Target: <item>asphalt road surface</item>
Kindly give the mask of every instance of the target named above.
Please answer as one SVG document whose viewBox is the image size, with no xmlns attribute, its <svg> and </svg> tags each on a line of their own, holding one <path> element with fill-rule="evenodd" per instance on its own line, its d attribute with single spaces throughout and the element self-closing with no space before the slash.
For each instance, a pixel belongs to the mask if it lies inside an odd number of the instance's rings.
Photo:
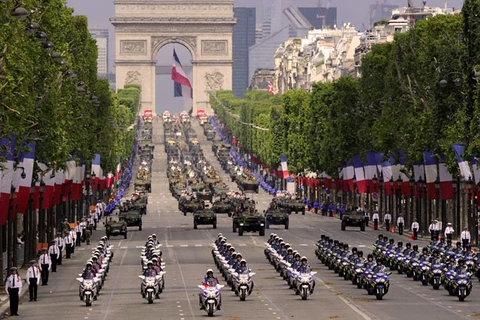
<svg viewBox="0 0 480 320">
<path fill-rule="evenodd" d="M 209 226 L 199 226 L 198 230 L 193 230 L 193 218 L 191 214 L 185 216 L 177 209 L 177 201 L 170 195 L 166 173 L 166 157 L 163 146 L 163 126 L 159 123 L 154 123 L 154 141 L 156 145 L 153 171 L 152 192 L 149 199 L 148 213 L 143 219 L 143 231 L 129 227 L 128 239 L 111 238 L 115 254 L 105 285 L 97 301 L 87 308 L 78 296 L 78 283 L 75 279 L 91 253 L 91 246 L 77 248 L 74 257 L 60 266 L 56 274 L 51 274 L 49 285 L 39 287 L 39 302 L 29 302 L 27 297 L 18 308 L 22 319 L 48 320 L 55 319 L 115 320 L 138 319 L 207 319 L 207 314 L 198 308 L 198 286 L 201 282 L 206 270 L 211 267 L 217 273 L 211 254 L 211 243 L 221 231 L 244 257 L 255 275 L 254 280 L 256 286 L 252 294 L 243 302 L 226 288 L 222 291 L 223 301 L 222 310 L 215 314 L 215 318 L 231 320 L 254 319 L 365 319 L 473 319 L 480 316 L 480 288 L 475 280 L 472 294 L 462 303 L 455 297 L 450 297 L 445 290 L 434 291 L 431 286 L 426 286 L 398 274 L 392 274 L 390 291 L 381 302 L 341 278 L 321 264 L 314 255 L 315 243 L 322 233 L 356 246 L 366 254 L 371 252 L 373 243 L 379 232 L 368 229 L 363 233 L 356 228 L 348 228 L 345 232 L 340 231 L 340 223 L 338 219 L 309 214 L 304 216 L 292 214 L 290 218 L 290 230 L 284 230 L 282 226 L 272 226 L 264 238 L 255 233 L 246 233 L 242 238 L 232 232 L 231 219 L 224 215 L 219 215 L 216 231 Z M 263 254 L 265 243 L 270 232 L 275 232 L 302 254 L 308 257 L 311 265 L 317 273 L 316 278 L 317 284 L 315 292 L 305 301 L 301 300 L 276 273 Z M 140 296 L 140 250 L 148 235 L 155 232 L 163 245 L 163 257 L 166 264 L 165 289 L 160 298 L 150 305 Z M 218 171 L 222 169 L 211 152 L 211 143 L 205 139 L 199 126 L 195 124 L 205 155 Z M 265 210 L 272 197 L 262 191 L 254 196 L 259 210 Z M 103 235 L 103 226 L 93 235 L 97 239 Z M 407 238 L 396 235 L 396 240 Z M 229 180 L 222 170 L 224 180 Z M 230 182 L 230 186 L 236 189 L 236 185 Z M 425 244 L 419 241 L 420 248 Z"/>
</svg>

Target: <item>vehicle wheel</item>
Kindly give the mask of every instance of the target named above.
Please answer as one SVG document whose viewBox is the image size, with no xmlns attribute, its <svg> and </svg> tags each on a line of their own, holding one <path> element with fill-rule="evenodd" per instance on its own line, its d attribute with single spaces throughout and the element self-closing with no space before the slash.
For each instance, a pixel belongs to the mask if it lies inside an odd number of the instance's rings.
<svg viewBox="0 0 480 320">
<path fill-rule="evenodd" d="M 270 227 L 269 223 L 266 222 L 265 224 L 265 228 L 268 229 L 270 229 Z"/>
<path fill-rule="evenodd" d="M 124 234 L 124 239 L 127 239 L 127 233 Z"/>
<path fill-rule="evenodd" d="M 344 231 L 346 230 L 346 227 L 344 223 L 342 223 L 341 226 L 341 230 Z"/>
<path fill-rule="evenodd" d="M 235 223 L 233 223 L 232 230 L 234 233 L 237 232 L 237 228 Z"/>
<path fill-rule="evenodd" d="M 107 239 L 110 239 L 110 235 L 108 233 L 107 235 Z"/>
<path fill-rule="evenodd" d="M 139 225 L 139 231 L 142 231 L 142 225 Z"/>
<path fill-rule="evenodd" d="M 305 210 L 302 210 L 302 215 L 305 215 Z"/>
<path fill-rule="evenodd" d="M 243 236 L 243 227 L 239 227 L 238 230 L 238 234 L 239 236 Z"/>
<path fill-rule="evenodd" d="M 288 230 L 289 228 L 289 221 L 286 221 L 285 224 L 285 230 Z"/>
<path fill-rule="evenodd" d="M 197 225 L 198 227 L 197 222 L 198 221 L 194 221 L 194 229 L 196 229 L 198 228 Z"/>
<path fill-rule="evenodd" d="M 217 224 L 218 223 L 214 222 L 213 227 L 215 229 L 217 229 Z"/>
<path fill-rule="evenodd" d="M 365 230 L 365 225 L 364 224 L 360 226 L 360 230 L 364 232 Z"/>
<path fill-rule="evenodd" d="M 265 228 L 261 228 L 263 229 L 260 229 L 259 235 L 261 236 L 265 236 Z"/>
<path fill-rule="evenodd" d="M 185 211 L 183 211 L 184 216 L 188 215 L 187 214 L 187 212 Z"/>
<path fill-rule="evenodd" d="M 232 213 L 229 212 L 228 214 L 227 212 L 229 218 L 230 217 L 232 216 Z"/>
</svg>

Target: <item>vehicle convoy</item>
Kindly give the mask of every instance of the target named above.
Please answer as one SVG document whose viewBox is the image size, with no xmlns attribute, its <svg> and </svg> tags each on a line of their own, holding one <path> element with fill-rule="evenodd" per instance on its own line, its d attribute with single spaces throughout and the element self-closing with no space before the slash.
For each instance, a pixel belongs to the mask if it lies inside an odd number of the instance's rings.
<svg viewBox="0 0 480 320">
<path fill-rule="evenodd" d="M 233 215 L 233 229 L 235 233 L 238 228 L 238 235 L 243 237 L 244 232 L 259 232 L 260 237 L 265 235 L 265 217 L 259 214 L 237 213 Z"/>
<path fill-rule="evenodd" d="M 143 230 L 142 229 L 142 214 L 140 210 L 127 210 L 129 211 L 124 211 L 119 213 L 119 218 L 124 220 L 123 221 L 126 223 L 127 227 L 135 226 L 139 227 L 139 231 Z"/>
<path fill-rule="evenodd" d="M 265 229 L 269 229 L 271 225 L 284 225 L 286 230 L 289 229 L 289 214 L 286 210 L 282 209 L 269 209 L 265 211 Z"/>
<path fill-rule="evenodd" d="M 344 231 L 346 230 L 346 227 L 360 227 L 360 231 L 365 231 L 365 215 L 364 211 L 354 210 L 348 210 L 343 213 L 341 223 L 341 230 Z"/>
<path fill-rule="evenodd" d="M 305 215 L 305 205 L 302 199 L 281 198 L 276 198 L 278 199 L 274 199 L 277 201 L 277 205 L 278 207 L 286 210 L 290 213 L 294 212 L 295 214 L 302 213 L 302 215 Z"/>
</svg>

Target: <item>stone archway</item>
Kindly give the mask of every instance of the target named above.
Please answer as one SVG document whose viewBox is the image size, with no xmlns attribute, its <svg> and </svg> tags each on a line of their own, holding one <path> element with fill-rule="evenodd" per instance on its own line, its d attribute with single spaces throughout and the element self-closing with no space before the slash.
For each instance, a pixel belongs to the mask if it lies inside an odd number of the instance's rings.
<svg viewBox="0 0 480 320">
<path fill-rule="evenodd" d="M 122 88 L 127 83 L 139 83 L 142 87 L 142 110 L 151 109 L 155 112 L 155 73 L 156 55 L 163 46 L 169 43 L 178 43 L 184 45 L 190 52 L 192 56 L 193 74 L 193 110 L 195 115 L 197 109 L 205 109 L 211 112 L 208 95 L 208 91 L 221 89 L 232 90 L 232 28 L 236 21 L 233 15 L 233 0 L 183 0 L 182 4 L 178 4 L 178 0 L 143 0 L 140 5 L 138 0 L 115 0 L 115 17 L 109 19 L 115 28 L 116 54 L 116 88 Z"/>
</svg>

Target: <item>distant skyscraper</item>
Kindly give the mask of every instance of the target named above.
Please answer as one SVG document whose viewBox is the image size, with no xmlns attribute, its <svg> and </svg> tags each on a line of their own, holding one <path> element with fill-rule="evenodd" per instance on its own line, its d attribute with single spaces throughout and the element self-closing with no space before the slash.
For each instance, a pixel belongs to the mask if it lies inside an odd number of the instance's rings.
<svg viewBox="0 0 480 320">
<path fill-rule="evenodd" d="M 93 28 L 89 28 L 89 31 L 92 37 L 96 40 L 97 44 L 98 51 L 97 66 L 97 73 L 98 77 L 103 78 L 107 78 L 109 71 L 108 46 L 109 34 L 108 29 Z"/>
<path fill-rule="evenodd" d="M 237 19 L 237 23 L 233 26 L 233 52 L 232 50 L 233 60 L 232 89 L 234 94 L 238 97 L 242 97 L 249 84 L 249 47 L 255 45 L 256 39 L 256 8 L 234 8 L 234 15 Z"/>
</svg>

